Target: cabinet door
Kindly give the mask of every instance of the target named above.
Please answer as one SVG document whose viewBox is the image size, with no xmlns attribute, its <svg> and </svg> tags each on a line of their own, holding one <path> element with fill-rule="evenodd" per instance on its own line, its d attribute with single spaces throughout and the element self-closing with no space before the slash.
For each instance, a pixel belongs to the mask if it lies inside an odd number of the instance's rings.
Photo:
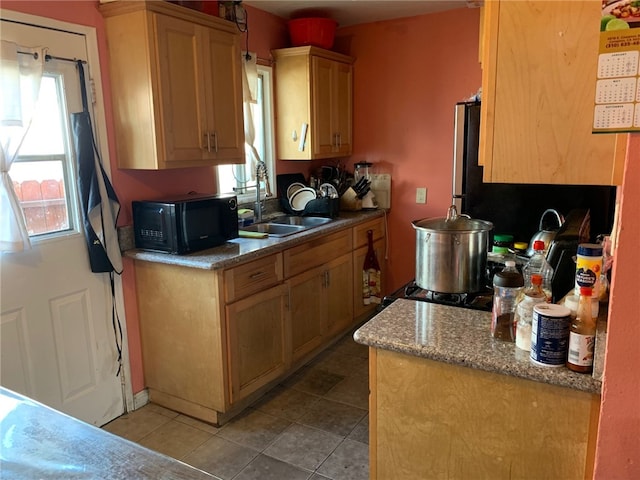
<svg viewBox="0 0 640 480">
<path fill-rule="evenodd" d="M 284 308 L 286 289 L 285 285 L 280 285 L 226 306 L 227 332 L 227 339 L 229 358 L 231 403 L 238 401 L 283 374 L 290 364 L 286 319 Z"/>
<path fill-rule="evenodd" d="M 352 254 L 347 254 L 329 262 L 326 266 L 323 276 L 324 282 L 324 296 L 326 304 L 326 335 L 330 337 L 344 331 L 349 328 L 353 321 L 353 310 L 352 295 L 354 282 L 353 281 Z"/>
<path fill-rule="evenodd" d="M 528 0 L 524 1 L 485 1 L 483 56 L 483 91 L 480 145 L 480 163 L 484 165 L 484 180 L 490 182 L 573 184 L 621 184 L 627 135 L 593 135 L 592 129 L 599 36 L 598 28 L 602 2 L 592 1 L 558 2 Z"/>
<path fill-rule="evenodd" d="M 377 305 L 373 304 L 365 305 L 363 302 L 363 267 L 368 247 L 364 246 L 353 251 L 353 309 L 354 317 L 359 320 L 368 315 L 374 312 Z M 384 260 L 385 248 L 386 244 L 384 238 L 374 241 L 374 248 L 381 270 L 381 292 L 384 293 L 385 275 L 386 273 Z"/>
<path fill-rule="evenodd" d="M 226 32 L 208 29 L 208 45 L 207 54 L 209 59 L 210 75 L 206 91 L 209 132 L 213 135 L 211 148 L 214 152 L 217 163 L 245 163 L 244 138 L 242 105 L 241 54 L 237 36 Z"/>
<path fill-rule="evenodd" d="M 294 364 L 321 345 L 323 340 L 322 336 L 323 330 L 323 319 L 325 318 L 326 306 L 323 299 L 324 268 L 315 268 L 311 270 L 298 275 L 288 280 L 287 285 L 289 289 L 289 304 L 288 302 L 291 330 L 292 360 Z"/>
<path fill-rule="evenodd" d="M 341 154 L 348 155 L 352 154 L 352 74 L 353 66 L 348 64 L 335 63 L 334 68 L 334 80 L 335 84 L 334 88 L 335 98 L 333 115 L 337 137 L 336 151 Z"/>
<path fill-rule="evenodd" d="M 332 118 L 334 95 L 333 91 L 334 87 L 333 76 L 334 62 L 328 59 L 312 56 L 312 94 L 312 138 L 313 152 L 314 156 L 331 156 L 334 150 L 336 136 L 337 132 L 334 129 L 334 123 Z"/>
<path fill-rule="evenodd" d="M 157 94 L 153 101 L 162 107 L 155 119 L 157 132 L 162 132 L 157 154 L 167 162 L 190 162 L 206 160 L 207 155 L 203 147 L 205 134 L 207 130 L 206 105 L 203 76 L 201 69 L 202 59 L 201 46 L 203 29 L 193 23 L 163 15 L 155 14 L 157 42 L 157 58 L 150 60 L 157 63 L 159 76 Z"/>
</svg>

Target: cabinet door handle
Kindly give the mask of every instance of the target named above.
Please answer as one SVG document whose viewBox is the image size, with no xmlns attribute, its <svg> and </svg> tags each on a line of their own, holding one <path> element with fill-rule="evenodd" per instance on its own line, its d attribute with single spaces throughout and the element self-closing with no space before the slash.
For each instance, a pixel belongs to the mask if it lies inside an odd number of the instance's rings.
<svg viewBox="0 0 640 480">
<path fill-rule="evenodd" d="M 323 286 L 327 289 L 330 285 L 330 275 L 329 271 L 325 271 L 324 274 L 324 282 Z"/>
<path fill-rule="evenodd" d="M 339 133 L 337 134 L 338 140 L 338 148 L 341 148 L 341 133 Z"/>
<path fill-rule="evenodd" d="M 265 275 L 265 272 L 263 271 L 260 271 L 253 273 L 248 277 L 251 279 L 255 279 Z"/>
<path fill-rule="evenodd" d="M 214 142 L 214 149 L 215 153 L 218 153 L 218 141 L 217 132 L 213 132 Z"/>
<path fill-rule="evenodd" d="M 209 132 L 205 132 L 204 134 L 206 141 L 206 146 L 207 152 L 211 153 L 211 145 L 210 136 Z"/>
</svg>

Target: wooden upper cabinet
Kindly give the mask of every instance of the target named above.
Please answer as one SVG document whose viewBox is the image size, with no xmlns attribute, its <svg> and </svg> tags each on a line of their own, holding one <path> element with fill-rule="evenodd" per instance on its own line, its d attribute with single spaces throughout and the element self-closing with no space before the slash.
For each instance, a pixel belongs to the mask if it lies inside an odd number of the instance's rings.
<svg viewBox="0 0 640 480">
<path fill-rule="evenodd" d="M 244 163 L 244 138 L 242 112 L 241 54 L 238 34 L 234 25 L 218 18 L 165 2 L 110 2 L 100 7 L 105 19 L 109 47 L 112 91 L 119 167 L 135 169 L 161 169 L 216 165 L 226 163 Z"/>
<path fill-rule="evenodd" d="M 482 101 L 479 163 L 484 166 L 485 182 L 510 183 L 608 185 L 621 185 L 628 134 L 592 134 L 601 5 L 599 0 L 560 2 L 529 0 L 517 1 L 488 0 L 484 4 L 482 53 Z"/>
<path fill-rule="evenodd" d="M 353 58 L 348 56 L 315 47 L 297 47 L 276 50 L 272 52 L 276 62 L 276 97 L 277 143 L 278 157 L 282 159 L 303 160 L 348 156 L 352 153 L 353 81 Z M 303 144 L 300 138 L 305 135 Z M 303 124 L 307 126 L 305 134 Z"/>
</svg>

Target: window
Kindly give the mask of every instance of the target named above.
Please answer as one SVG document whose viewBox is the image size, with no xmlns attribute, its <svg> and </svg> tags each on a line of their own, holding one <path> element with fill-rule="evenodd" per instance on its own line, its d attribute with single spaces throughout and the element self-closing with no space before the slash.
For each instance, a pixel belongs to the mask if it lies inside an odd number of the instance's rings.
<svg viewBox="0 0 640 480">
<path fill-rule="evenodd" d="M 275 193 L 275 165 L 273 115 L 272 68 L 258 65 L 258 79 L 256 97 L 256 103 L 251 105 L 255 131 L 254 145 L 260 157 L 266 163 L 271 192 Z M 255 201 L 256 172 L 249 156 L 245 155 L 246 160 L 245 164 L 231 165 L 224 165 L 217 167 L 218 185 L 218 192 L 223 193 L 235 192 L 238 196 L 239 203 L 247 203 Z M 264 199 L 264 184 L 261 184 L 261 195 Z"/>
<path fill-rule="evenodd" d="M 70 86 L 65 83 L 65 74 L 55 70 L 55 66 L 49 63 L 42 79 L 38 104 L 32 123 L 18 153 L 18 157 L 11 167 L 10 174 L 24 214 L 28 234 L 32 238 L 42 238 L 48 235 L 78 230 L 78 213 L 75 192 L 74 170 L 68 111 L 64 92 L 69 90 Z M 74 71 L 68 67 L 63 69 Z"/>
</svg>

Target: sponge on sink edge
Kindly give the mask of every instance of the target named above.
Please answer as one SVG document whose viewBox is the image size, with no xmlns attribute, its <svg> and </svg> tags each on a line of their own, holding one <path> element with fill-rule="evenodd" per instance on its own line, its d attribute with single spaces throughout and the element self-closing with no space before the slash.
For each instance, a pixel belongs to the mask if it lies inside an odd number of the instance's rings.
<svg viewBox="0 0 640 480">
<path fill-rule="evenodd" d="M 269 234 L 262 232 L 253 232 L 241 230 L 239 230 L 239 237 L 244 238 L 251 238 L 258 239 L 267 238 Z"/>
</svg>

